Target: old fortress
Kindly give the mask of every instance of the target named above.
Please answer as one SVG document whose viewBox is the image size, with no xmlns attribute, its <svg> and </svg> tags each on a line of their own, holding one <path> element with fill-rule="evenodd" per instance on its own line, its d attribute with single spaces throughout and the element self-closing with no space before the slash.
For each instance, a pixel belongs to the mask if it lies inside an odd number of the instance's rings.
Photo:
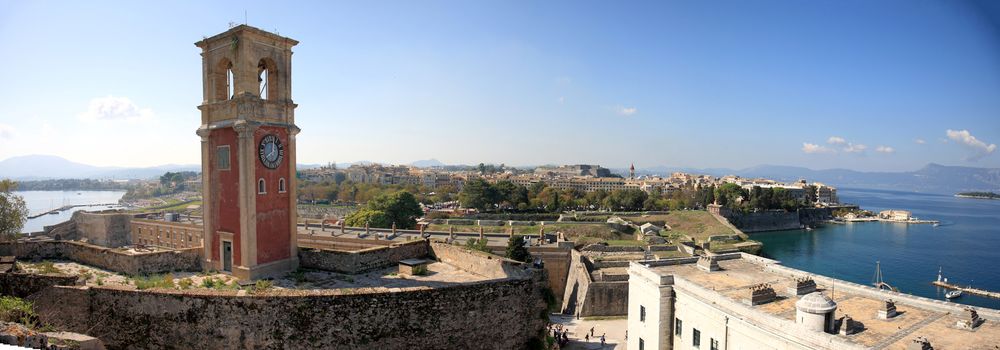
<svg viewBox="0 0 1000 350">
<path fill-rule="evenodd" d="M 0 243 L 0 294 L 31 301 L 37 321 L 58 332 L 0 332 L 0 340 L 26 346 L 91 349 L 553 349 L 548 326 L 554 318 L 619 319 L 627 328 L 626 338 L 608 346 L 634 350 L 717 349 L 996 349 L 1000 344 L 1000 311 L 927 299 L 796 270 L 751 253 L 760 247 L 719 211 L 682 211 L 710 230 L 702 235 L 671 231 L 666 212 L 563 213 L 556 219 L 441 219 L 448 229 L 430 230 L 430 219 L 411 230 L 348 225 L 342 220 L 304 220 L 298 208 L 299 179 L 327 182 L 339 177 L 367 184 L 408 184 L 459 190 L 470 180 L 509 181 L 526 187 L 540 182 L 554 188 L 586 192 L 628 190 L 665 194 L 691 188 L 735 184 L 742 188 L 782 188 L 795 198 L 815 198 L 816 205 L 786 214 L 796 230 L 803 215 L 828 215 L 839 203 L 836 188 L 822 184 L 675 173 L 668 177 L 617 175 L 597 165 L 543 166 L 530 171 L 510 169 L 494 172 L 374 165 L 330 166 L 298 171 L 296 134 L 309 126 L 296 124 L 292 87 L 293 39 L 243 24 L 196 42 L 202 61 L 202 101 L 194 101 L 201 116 L 190 124 L 200 138 L 202 217 L 118 211 L 74 213 L 73 218 L 22 240 Z M 620 244 L 575 242 L 559 230 L 571 226 L 628 232 Z M 508 247 L 520 250 L 523 237 L 533 260 L 516 261 L 502 257 Z M 581 345 L 596 350 L 598 340 Z"/>
</svg>

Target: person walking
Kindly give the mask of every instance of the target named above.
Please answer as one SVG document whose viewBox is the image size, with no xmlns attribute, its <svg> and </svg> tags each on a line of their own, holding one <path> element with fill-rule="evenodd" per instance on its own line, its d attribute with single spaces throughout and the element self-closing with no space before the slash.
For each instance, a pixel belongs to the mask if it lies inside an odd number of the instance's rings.
<svg viewBox="0 0 1000 350">
<path fill-rule="evenodd" d="M 590 330 L 590 336 L 594 336 L 594 332 L 595 328 L 593 326 Z"/>
<path fill-rule="evenodd" d="M 606 342 L 605 334 L 602 334 L 600 338 L 601 342 L 601 347 L 603 348 L 605 346 Z"/>
</svg>

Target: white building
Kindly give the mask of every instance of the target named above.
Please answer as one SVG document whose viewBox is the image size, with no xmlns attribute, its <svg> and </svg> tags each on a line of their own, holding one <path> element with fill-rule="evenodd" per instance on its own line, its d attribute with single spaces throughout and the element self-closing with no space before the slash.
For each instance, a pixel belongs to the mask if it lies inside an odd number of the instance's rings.
<svg viewBox="0 0 1000 350">
<path fill-rule="evenodd" d="M 991 349 L 1000 343 L 1000 310 L 966 307 L 962 305 L 886 291 L 816 275 L 782 266 L 775 261 L 741 253 L 714 256 L 631 262 L 629 269 L 628 350 L 700 349 L 902 349 L 921 348 L 927 343 L 935 349 Z"/>
</svg>

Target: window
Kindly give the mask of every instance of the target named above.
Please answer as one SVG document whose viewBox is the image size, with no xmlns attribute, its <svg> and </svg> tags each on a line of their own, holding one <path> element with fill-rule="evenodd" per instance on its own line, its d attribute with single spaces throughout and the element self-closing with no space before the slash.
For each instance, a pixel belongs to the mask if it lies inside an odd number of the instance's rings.
<svg viewBox="0 0 1000 350">
<path fill-rule="evenodd" d="M 230 145 L 225 145 L 223 146 L 218 146 L 216 154 L 217 162 L 217 166 L 218 170 L 230 170 Z"/>
<path fill-rule="evenodd" d="M 644 340 L 641 338 L 639 338 L 639 340 L 638 344 L 639 350 L 644 350 Z"/>
<path fill-rule="evenodd" d="M 258 181 L 258 194 L 266 194 L 266 190 L 265 181 L 262 177 Z"/>
<path fill-rule="evenodd" d="M 640 304 L 639 318 L 640 322 L 644 322 L 645 320 L 645 307 L 641 305 Z"/>
<path fill-rule="evenodd" d="M 696 329 L 693 329 L 692 338 L 692 343 L 693 347 L 700 347 L 700 331 Z"/>
<path fill-rule="evenodd" d="M 710 341 L 710 349 L 713 350 L 718 350 L 718 340 L 711 338 Z"/>
<path fill-rule="evenodd" d="M 680 336 L 682 335 L 682 320 L 678 319 L 676 319 L 675 326 L 675 335 L 679 337 Z"/>
<path fill-rule="evenodd" d="M 283 193 L 286 192 L 285 185 L 285 180 L 284 178 L 280 178 L 278 184 L 278 191 L 279 193 Z"/>
</svg>

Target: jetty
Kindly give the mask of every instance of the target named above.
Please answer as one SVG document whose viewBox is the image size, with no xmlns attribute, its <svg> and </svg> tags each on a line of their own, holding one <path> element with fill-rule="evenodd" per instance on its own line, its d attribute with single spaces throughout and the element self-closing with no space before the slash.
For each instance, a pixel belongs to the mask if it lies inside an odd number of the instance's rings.
<svg viewBox="0 0 1000 350">
<path fill-rule="evenodd" d="M 42 212 L 34 215 L 27 216 L 28 219 L 32 219 L 44 216 L 45 215 L 52 214 L 67 210 L 78 207 L 103 206 L 119 205 L 116 203 L 105 203 L 103 204 L 88 204 L 68 205 L 53 209 Z"/>
<path fill-rule="evenodd" d="M 931 282 L 931 284 L 936 286 L 948 289 L 961 291 L 964 293 L 986 297 L 995 298 L 1000 299 L 1000 292 L 989 291 L 977 288 L 972 288 L 971 286 L 963 287 L 948 282 L 947 278 L 943 278 L 941 269 L 939 267 L 939 272 L 938 277 L 936 281 Z"/>
</svg>

